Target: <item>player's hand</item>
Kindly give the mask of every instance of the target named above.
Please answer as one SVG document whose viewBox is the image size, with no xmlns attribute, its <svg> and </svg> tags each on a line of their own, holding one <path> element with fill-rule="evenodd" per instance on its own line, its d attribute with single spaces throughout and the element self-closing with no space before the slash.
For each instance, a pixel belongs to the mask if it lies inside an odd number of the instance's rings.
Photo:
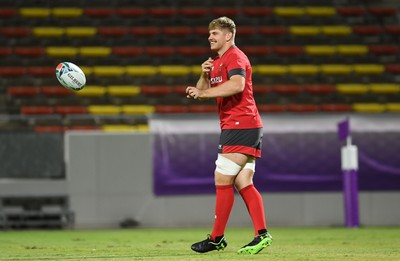
<svg viewBox="0 0 400 261">
<path fill-rule="evenodd" d="M 192 86 L 188 86 L 186 89 L 187 98 L 198 99 L 200 99 L 201 90 L 197 89 L 197 88 Z"/>
<path fill-rule="evenodd" d="M 202 73 L 207 74 L 212 70 L 213 66 L 213 61 L 214 61 L 213 59 L 209 57 L 206 61 L 202 63 L 201 68 L 202 66 Z"/>
</svg>

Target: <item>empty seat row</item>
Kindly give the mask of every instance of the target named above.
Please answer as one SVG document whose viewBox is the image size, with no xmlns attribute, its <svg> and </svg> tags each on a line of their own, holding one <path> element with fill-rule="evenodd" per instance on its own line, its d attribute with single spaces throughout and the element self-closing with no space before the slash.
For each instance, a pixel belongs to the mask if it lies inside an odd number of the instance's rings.
<svg viewBox="0 0 400 261">
<path fill-rule="evenodd" d="M 373 6 L 368 7 L 354 6 L 342 6 L 338 7 L 326 6 L 308 6 L 304 7 L 298 6 L 279 6 L 270 8 L 265 6 L 253 7 L 245 7 L 223 6 L 210 8 L 202 6 L 179 7 L 173 6 L 163 6 L 141 7 L 129 6 L 116 8 L 111 7 L 87 7 L 83 8 L 65 7 L 46 8 L 40 7 L 3 8 L 0 13 L 0 17 L 9 17 L 18 15 L 28 18 L 42 18 L 51 16 L 61 18 L 67 18 L 83 16 L 96 17 L 105 17 L 114 15 L 126 17 L 149 16 L 154 16 L 166 18 L 180 15 L 189 17 L 198 16 L 214 15 L 219 16 L 223 15 L 230 16 L 236 16 L 241 14 L 251 16 L 257 16 L 276 15 L 285 17 L 310 15 L 308 16 L 332 16 L 338 14 L 344 16 L 363 16 L 369 14 L 376 16 L 389 16 L 397 14 L 398 9 L 393 7 Z"/>
</svg>

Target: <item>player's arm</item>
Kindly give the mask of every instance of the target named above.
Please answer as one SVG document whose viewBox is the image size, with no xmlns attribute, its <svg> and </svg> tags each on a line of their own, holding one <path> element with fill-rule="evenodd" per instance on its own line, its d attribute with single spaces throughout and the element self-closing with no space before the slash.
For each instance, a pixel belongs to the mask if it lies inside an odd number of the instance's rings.
<svg viewBox="0 0 400 261">
<path fill-rule="evenodd" d="M 187 92 L 189 98 L 198 99 L 202 99 L 222 97 L 227 97 L 240 93 L 244 90 L 245 84 L 245 78 L 243 75 L 237 74 L 232 76 L 231 77 L 228 81 L 227 81 L 216 88 L 210 88 L 202 90 L 199 89 L 194 87 L 188 87 L 186 91 L 186 94 Z"/>
</svg>

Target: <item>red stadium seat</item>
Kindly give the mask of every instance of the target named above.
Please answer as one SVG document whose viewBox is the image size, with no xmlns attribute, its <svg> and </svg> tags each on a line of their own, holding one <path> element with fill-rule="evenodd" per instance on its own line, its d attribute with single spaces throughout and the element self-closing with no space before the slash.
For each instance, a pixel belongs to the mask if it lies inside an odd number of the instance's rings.
<svg viewBox="0 0 400 261">
<path fill-rule="evenodd" d="M 209 31 L 207 27 L 203 26 L 198 26 L 193 28 L 193 33 L 199 35 L 204 36 L 209 35 Z"/>
<path fill-rule="evenodd" d="M 178 46 L 176 47 L 176 51 L 178 54 L 185 55 L 195 56 L 198 55 L 202 55 L 206 54 L 210 52 L 210 50 L 208 47 L 198 46 Z"/>
<path fill-rule="evenodd" d="M 86 106 L 56 106 L 54 109 L 54 111 L 55 113 L 64 115 L 71 114 L 87 114 L 88 112 Z"/>
<path fill-rule="evenodd" d="M 321 104 L 320 107 L 321 111 L 326 112 L 348 112 L 352 111 L 352 105 L 348 104 L 342 104 L 329 103 L 325 104 Z"/>
<path fill-rule="evenodd" d="M 0 67 L 0 76 L 6 76 L 4 77 L 11 76 L 21 76 L 26 74 L 27 70 L 25 67 L 11 66 L 9 67 Z"/>
<path fill-rule="evenodd" d="M 31 56 L 29 57 L 41 56 L 45 54 L 45 49 L 40 47 L 16 47 L 14 48 L 14 52 L 16 55 L 23 56 Z"/>
<path fill-rule="evenodd" d="M 44 86 L 40 87 L 40 93 L 46 96 L 51 97 L 55 97 L 68 96 L 73 95 L 73 92 L 61 86 Z"/>
<path fill-rule="evenodd" d="M 253 93 L 256 94 L 264 94 L 272 92 L 272 90 L 271 86 L 267 85 L 253 85 Z"/>
<path fill-rule="evenodd" d="M 0 56 L 4 56 L 11 55 L 13 52 L 12 48 L 8 47 L 0 47 Z"/>
<path fill-rule="evenodd" d="M 386 71 L 387 72 L 395 74 L 400 74 L 400 64 L 389 64 L 385 65 L 385 69 Z"/>
<path fill-rule="evenodd" d="M 173 88 L 169 86 L 165 85 L 144 85 L 140 87 L 141 93 L 151 96 L 163 96 L 168 94 L 173 93 Z"/>
<path fill-rule="evenodd" d="M 132 27 L 130 30 L 130 31 L 133 35 L 142 36 L 155 36 L 160 34 L 161 32 L 161 28 L 156 26 L 141 26 L 139 27 Z"/>
<path fill-rule="evenodd" d="M 361 35 L 376 35 L 383 34 L 384 32 L 383 28 L 380 26 L 374 25 L 370 25 L 368 26 L 354 26 L 353 29 L 353 33 Z"/>
<path fill-rule="evenodd" d="M 22 106 L 20 109 L 20 113 L 26 115 L 30 115 L 47 114 L 53 114 L 54 112 L 54 108 L 50 106 Z"/>
<path fill-rule="evenodd" d="M 30 86 L 11 86 L 7 88 L 7 93 L 9 96 L 18 97 L 30 97 L 35 96 L 40 93 L 38 92 L 40 91 L 38 87 Z"/>
<path fill-rule="evenodd" d="M 319 94 L 327 94 L 336 92 L 336 88 L 334 85 L 326 84 L 305 84 L 304 86 L 303 84 L 304 91 L 309 93 L 318 95 Z"/>
<path fill-rule="evenodd" d="M 287 105 L 283 104 L 258 104 L 258 106 L 257 106 L 259 111 L 262 112 L 274 113 L 281 112 L 286 112 L 287 110 Z"/>
<path fill-rule="evenodd" d="M 175 48 L 167 46 L 152 46 L 150 47 L 145 47 L 144 49 L 144 53 L 149 55 L 156 56 L 166 56 L 170 55 L 175 54 Z"/>
<path fill-rule="evenodd" d="M 114 9 L 112 8 L 85 8 L 83 14 L 90 17 L 106 17 L 110 16 L 114 14 Z"/>
<path fill-rule="evenodd" d="M 240 35 L 244 37 L 254 35 L 258 33 L 258 31 L 256 27 L 252 26 L 241 26 L 237 28 L 237 32 L 239 36 Z"/>
<path fill-rule="evenodd" d="M 4 8 L 0 9 L 0 17 L 3 18 L 10 17 L 18 15 L 18 10 L 14 8 Z"/>
<path fill-rule="evenodd" d="M 288 104 L 287 109 L 288 107 L 288 111 L 295 112 L 316 112 L 320 111 L 320 106 L 315 104 Z"/>
<path fill-rule="evenodd" d="M 84 131 L 99 130 L 103 129 L 101 127 L 94 125 L 71 125 L 73 126 L 68 126 L 67 129 L 69 130 Z"/>
<path fill-rule="evenodd" d="M 336 8 L 337 13 L 343 16 L 363 16 L 367 14 L 367 10 L 363 7 L 359 6 L 342 6 Z"/>
<path fill-rule="evenodd" d="M 242 9 L 242 13 L 248 16 L 255 17 L 262 17 L 266 16 L 271 15 L 273 14 L 273 10 L 269 8 L 259 7 L 245 7 Z"/>
<path fill-rule="evenodd" d="M 400 35 L 400 26 L 398 25 L 387 25 L 385 28 L 386 33 L 396 35 Z"/>
<path fill-rule="evenodd" d="M 397 14 L 397 10 L 396 8 L 380 6 L 376 6 L 374 7 L 368 7 L 368 12 L 373 15 L 383 17 L 388 16 L 392 16 Z"/>
<path fill-rule="evenodd" d="M 140 47 L 113 47 L 112 50 L 112 54 L 120 56 L 133 56 L 140 55 L 144 53 L 144 48 Z"/>
<path fill-rule="evenodd" d="M 213 113 L 217 112 L 217 105 L 216 107 L 213 103 L 212 105 L 189 105 L 189 112 L 200 113 Z"/>
<path fill-rule="evenodd" d="M 369 52 L 372 53 L 380 55 L 391 54 L 396 54 L 400 52 L 400 46 L 396 45 L 371 45 L 373 46 L 368 46 Z"/>
<path fill-rule="evenodd" d="M 139 16 L 143 16 L 146 15 L 147 11 L 145 8 L 139 7 L 123 7 L 115 9 L 115 14 L 121 16 L 126 17 L 130 17 L 134 18 Z"/>
<path fill-rule="evenodd" d="M 55 75 L 55 68 L 52 66 L 45 66 L 41 67 L 31 66 L 27 68 L 27 73 L 33 75 L 33 76 L 42 77 L 51 77 Z"/>
<path fill-rule="evenodd" d="M 189 110 L 187 106 L 173 105 L 158 105 L 156 106 L 155 107 L 155 112 L 158 113 L 185 113 L 189 111 Z"/>
<path fill-rule="evenodd" d="M 3 27 L 1 28 L 0 29 L 0 35 L 2 35 L 10 37 L 21 37 L 31 35 L 32 31 L 32 29 L 31 28 L 19 27 Z"/>
<path fill-rule="evenodd" d="M 273 52 L 274 52 L 280 55 L 285 55 L 289 56 L 303 54 L 304 52 L 304 47 L 302 46 L 276 46 L 274 47 L 273 48 Z"/>
<path fill-rule="evenodd" d="M 99 35 L 108 36 L 122 36 L 126 35 L 130 33 L 130 29 L 126 27 L 99 27 L 98 29 L 97 27 L 97 32 Z"/>
<path fill-rule="evenodd" d="M 258 31 L 260 32 L 258 33 L 269 36 L 284 35 L 288 33 L 288 29 L 286 27 L 278 26 L 260 26 Z"/>
<path fill-rule="evenodd" d="M 298 94 L 302 92 L 303 92 L 303 88 L 301 85 L 291 84 L 277 84 L 272 86 L 272 90 L 273 92 L 285 95 L 291 95 Z"/>
</svg>

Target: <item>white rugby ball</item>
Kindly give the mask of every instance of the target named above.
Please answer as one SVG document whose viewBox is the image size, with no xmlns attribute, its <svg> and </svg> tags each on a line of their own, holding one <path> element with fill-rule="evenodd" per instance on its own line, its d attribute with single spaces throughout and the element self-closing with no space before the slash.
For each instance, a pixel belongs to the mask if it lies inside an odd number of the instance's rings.
<svg viewBox="0 0 400 261">
<path fill-rule="evenodd" d="M 56 68 L 56 77 L 61 84 L 66 88 L 71 90 L 76 91 L 83 89 L 86 83 L 86 78 L 84 72 L 76 65 L 70 62 L 61 62 Z"/>
</svg>

